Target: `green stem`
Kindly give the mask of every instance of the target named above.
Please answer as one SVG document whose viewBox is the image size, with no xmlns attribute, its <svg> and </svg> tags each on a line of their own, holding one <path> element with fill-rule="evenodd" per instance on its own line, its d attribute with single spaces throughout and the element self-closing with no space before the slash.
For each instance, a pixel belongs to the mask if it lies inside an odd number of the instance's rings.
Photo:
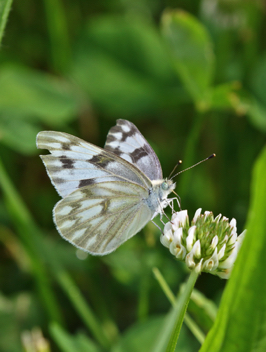
<svg viewBox="0 0 266 352">
<path fill-rule="evenodd" d="M 172 305 L 174 306 L 175 304 L 176 299 L 175 296 L 161 273 L 157 267 L 153 268 L 153 272 L 157 280 L 166 296 Z"/>
<path fill-rule="evenodd" d="M 174 328 L 173 328 L 166 350 L 166 352 L 174 352 L 176 347 L 177 342 L 182 325 L 187 308 L 190 298 L 192 292 L 195 284 L 198 277 L 198 273 L 197 273 L 193 270 L 190 275 L 188 280 L 185 286 L 185 288 L 181 295 L 177 300 L 174 308 L 173 315 L 175 318 Z"/>
<path fill-rule="evenodd" d="M 199 327 L 191 317 L 188 313 L 186 313 L 184 319 L 184 321 L 186 325 L 196 338 L 199 342 L 200 344 L 204 344 L 203 343 L 206 337 L 205 335 Z"/>
<path fill-rule="evenodd" d="M 89 306 L 83 297 L 80 291 L 71 278 L 65 271 L 61 270 L 56 270 L 55 274 L 61 286 L 67 294 L 70 300 L 83 320 L 86 325 L 92 333 L 96 340 L 104 347 L 108 349 L 110 348 L 110 343 L 103 330 L 98 320 Z"/>
<path fill-rule="evenodd" d="M 145 321 L 145 319 L 147 319 L 149 307 L 149 293 L 150 279 L 147 268 L 145 267 L 142 272 L 141 275 L 141 279 L 139 287 L 139 292 L 138 311 L 138 320 L 141 321 Z"/>
<path fill-rule="evenodd" d="M 166 296 L 172 305 L 173 307 L 176 303 L 176 299 L 175 296 L 171 290 L 158 268 L 153 268 L 153 272 L 161 287 Z M 188 314 L 189 313 L 185 313 L 184 321 L 187 326 L 201 344 L 204 342 L 206 336 L 200 328 Z"/>
<path fill-rule="evenodd" d="M 66 17 L 63 5 L 61 0 L 44 0 L 48 30 L 50 38 L 51 45 L 51 49 L 52 61 L 54 69 L 59 72 L 65 72 L 70 63 L 70 58 L 71 54 L 67 24 Z"/>
<path fill-rule="evenodd" d="M 0 3 L 0 43 L 1 43 L 6 25 L 9 13 L 11 8 L 12 0 L 2 0 Z"/>
</svg>

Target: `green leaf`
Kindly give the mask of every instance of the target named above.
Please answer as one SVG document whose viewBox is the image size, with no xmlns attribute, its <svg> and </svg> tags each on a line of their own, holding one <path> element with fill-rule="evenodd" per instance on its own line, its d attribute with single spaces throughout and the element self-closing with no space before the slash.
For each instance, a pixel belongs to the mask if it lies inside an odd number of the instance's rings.
<svg viewBox="0 0 266 352">
<path fill-rule="evenodd" d="M 176 76 L 175 71 L 172 66 L 170 58 L 165 49 L 165 44 L 156 29 L 151 25 L 143 21 L 134 19 L 129 20 L 113 16 L 106 16 L 97 18 L 90 22 L 77 48 L 72 74 L 80 86 L 88 93 L 90 98 L 100 111 L 116 117 L 129 118 L 138 114 L 149 113 L 156 113 L 158 109 L 162 109 L 170 104 L 175 106 L 183 100 L 185 95 Z"/>
<path fill-rule="evenodd" d="M 12 149 L 22 154 L 33 154 L 37 152 L 36 143 L 36 136 L 40 129 L 39 127 L 26 120 L 15 115 L 0 113 L 0 142 L 6 145 Z"/>
<path fill-rule="evenodd" d="M 210 96 L 212 110 L 213 109 L 220 110 L 229 109 L 233 109 L 237 112 L 241 112 L 243 108 L 243 104 L 239 96 L 238 97 L 238 93 L 240 90 L 241 86 L 240 82 L 234 81 L 235 82 L 230 82 L 218 85 L 214 87 L 213 88 L 211 92 L 211 98 Z"/>
<path fill-rule="evenodd" d="M 162 31 L 169 45 L 173 58 L 176 69 L 186 88 L 195 102 L 199 110 L 206 110 L 209 106 L 209 92 L 213 77 L 214 55 L 212 49 L 212 44 L 208 33 L 205 28 L 195 17 L 190 14 L 180 10 L 172 10 L 164 12 L 162 19 Z"/>
<path fill-rule="evenodd" d="M 59 325 L 56 323 L 52 323 L 50 326 L 50 331 L 54 339 L 62 352 L 100 352 L 101 350 L 90 338 L 85 335 L 81 333 L 80 333 L 76 335 L 71 335 L 67 332 Z"/>
<path fill-rule="evenodd" d="M 80 103 L 72 86 L 64 80 L 33 70 L 11 65 L 6 65 L 1 67 L 0 72 L 0 111 L 3 110 L 29 117 L 33 120 L 40 120 L 52 126 L 59 126 L 73 119 L 78 112 Z"/>
<path fill-rule="evenodd" d="M 265 55 L 260 58 L 260 59 L 254 68 L 250 75 L 251 81 L 251 88 L 255 95 L 261 103 L 265 106 L 266 106 L 266 55 Z"/>
<path fill-rule="evenodd" d="M 3 37 L 4 31 L 7 21 L 9 13 L 11 8 L 12 0 L 1 0 L 0 5 L 0 44 L 1 42 Z"/>
<path fill-rule="evenodd" d="M 266 294 L 266 277 L 265 273 L 266 261 L 265 251 L 266 245 L 266 219 L 265 215 L 266 193 L 266 184 L 265 180 L 266 170 L 266 147 L 257 160 L 254 167 L 251 191 L 251 202 L 247 224 L 247 233 L 245 238 L 230 279 L 226 287 L 221 303 L 215 323 L 203 345 L 200 352 L 256 352 L 262 352 L 266 350 Z"/>
<path fill-rule="evenodd" d="M 251 123 L 257 128 L 263 132 L 266 132 L 266 54 L 260 58 L 260 59 L 250 74 L 250 83 L 253 95 L 249 102 L 250 105 L 248 111 L 248 117 Z"/>
<path fill-rule="evenodd" d="M 264 105 L 254 98 L 252 99 L 250 99 L 249 104 L 248 112 L 248 116 L 250 123 L 261 131 L 264 132 L 266 132 L 266 105 Z"/>
</svg>

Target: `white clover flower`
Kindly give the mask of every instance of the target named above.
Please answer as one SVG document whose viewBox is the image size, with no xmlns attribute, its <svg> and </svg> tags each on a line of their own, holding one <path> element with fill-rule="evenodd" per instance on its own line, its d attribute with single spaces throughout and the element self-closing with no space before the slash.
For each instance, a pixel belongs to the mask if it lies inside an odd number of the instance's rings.
<svg viewBox="0 0 266 352">
<path fill-rule="evenodd" d="M 201 215 L 202 209 L 197 209 L 190 225 L 187 210 L 174 213 L 171 220 L 165 225 L 163 233 L 160 238 L 162 244 L 169 249 L 171 253 L 178 259 L 184 261 L 189 268 L 195 270 L 199 273 L 203 271 L 211 273 L 225 279 L 229 278 L 235 261 L 245 235 L 246 230 L 237 236 L 236 220 L 232 219 L 229 223 L 229 218 L 223 217 L 220 213 L 215 219 L 212 212 L 206 211 Z"/>
</svg>

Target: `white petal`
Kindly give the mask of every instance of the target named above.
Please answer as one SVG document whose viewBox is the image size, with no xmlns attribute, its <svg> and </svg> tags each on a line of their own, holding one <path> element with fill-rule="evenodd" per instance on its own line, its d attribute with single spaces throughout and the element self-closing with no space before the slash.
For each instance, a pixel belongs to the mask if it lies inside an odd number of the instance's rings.
<svg viewBox="0 0 266 352">
<path fill-rule="evenodd" d="M 171 243 L 173 240 L 173 235 L 172 230 L 167 230 L 167 231 L 163 233 L 160 237 L 160 240 L 163 245 L 168 248 Z"/>
<path fill-rule="evenodd" d="M 184 246 L 181 244 L 176 244 L 173 242 L 172 242 L 169 248 L 170 251 L 172 255 L 173 255 L 178 259 L 182 260 L 184 259 L 186 254 L 186 250 Z"/>
<path fill-rule="evenodd" d="M 196 266 L 194 270 L 199 274 L 202 270 L 202 267 L 203 257 L 198 264 Z"/>
<path fill-rule="evenodd" d="M 229 256 L 226 260 L 219 263 L 219 268 L 225 269 L 229 269 L 232 268 L 233 265 L 236 259 L 238 251 L 238 250 L 235 246 L 231 252 Z"/>
<path fill-rule="evenodd" d="M 203 263 L 203 269 L 209 271 L 213 271 L 217 268 L 219 263 L 218 258 L 217 251 L 217 247 L 216 247 L 214 252 L 212 256 L 207 260 Z"/>
<path fill-rule="evenodd" d="M 173 234 L 172 230 L 168 230 L 168 231 L 164 233 L 164 237 L 165 235 L 167 239 L 172 242 L 173 238 Z"/>
<path fill-rule="evenodd" d="M 162 244 L 163 245 L 168 248 L 169 248 L 171 242 L 169 242 L 169 241 L 166 237 L 165 235 L 161 234 L 160 239 L 160 241 Z"/>
<path fill-rule="evenodd" d="M 186 251 L 185 247 L 182 245 L 181 244 L 181 248 L 180 251 L 176 254 L 176 258 L 182 260 L 185 258 L 187 252 Z"/>
<path fill-rule="evenodd" d="M 220 214 L 216 216 L 214 220 L 214 221 L 219 222 L 221 218 L 222 214 Z"/>
<path fill-rule="evenodd" d="M 164 232 L 166 232 L 170 230 L 172 230 L 172 225 L 170 221 L 166 223 L 164 228 Z"/>
<path fill-rule="evenodd" d="M 210 248 L 214 249 L 217 245 L 219 240 L 218 236 L 216 236 L 218 235 L 214 236 L 211 243 Z"/>
<path fill-rule="evenodd" d="M 170 253 L 175 256 L 176 254 L 176 252 L 178 249 L 175 243 L 172 242 L 169 246 Z"/>
<path fill-rule="evenodd" d="M 222 259 L 224 255 L 226 247 L 226 244 L 224 244 L 221 248 L 218 253 L 218 260 Z"/>
<path fill-rule="evenodd" d="M 200 209 L 197 209 L 193 218 L 192 222 L 195 223 L 197 219 L 201 214 L 202 208 L 198 208 Z"/>
<path fill-rule="evenodd" d="M 245 236 L 246 230 L 244 230 L 237 238 L 235 244 L 235 248 L 237 252 L 237 255 L 239 251 Z"/>
<path fill-rule="evenodd" d="M 223 279 L 229 279 L 229 278 L 231 274 L 232 268 L 228 269 L 227 269 L 224 271 L 215 272 L 215 276 L 216 275 Z"/>
<path fill-rule="evenodd" d="M 230 226 L 233 227 L 233 230 L 234 228 L 237 233 L 236 220 L 236 219 L 232 218 L 232 220 L 230 222 Z"/>
<path fill-rule="evenodd" d="M 194 261 L 194 257 L 192 252 L 189 252 L 186 256 L 186 265 L 191 269 L 193 269 L 196 265 Z"/>
<path fill-rule="evenodd" d="M 181 244 L 181 242 L 183 234 L 183 228 L 181 227 L 176 230 L 175 231 L 173 236 L 173 240 L 175 244 Z"/>
<path fill-rule="evenodd" d="M 196 258 L 199 259 L 201 256 L 201 247 L 200 240 L 197 240 L 194 244 L 192 249 L 191 251 Z"/>
<path fill-rule="evenodd" d="M 180 223 L 183 227 L 184 226 L 187 219 L 188 219 L 188 215 L 187 210 L 184 210 L 179 212 Z"/>
<path fill-rule="evenodd" d="M 176 229 L 176 228 L 184 226 L 186 221 L 188 217 L 188 215 L 187 210 L 183 210 L 173 214 L 171 221 L 173 225 L 173 228 Z"/>
<path fill-rule="evenodd" d="M 206 218 L 210 213 L 211 215 L 211 212 L 209 211 L 205 211 L 204 214 Z"/>
<path fill-rule="evenodd" d="M 186 246 L 188 251 L 190 252 L 192 249 L 194 242 L 194 238 L 196 227 L 195 225 L 194 225 L 190 227 L 188 231 L 188 235 L 186 239 Z"/>
<path fill-rule="evenodd" d="M 236 231 L 232 230 L 231 234 L 228 241 L 228 245 L 234 245 L 236 241 L 237 237 L 237 235 Z"/>
<path fill-rule="evenodd" d="M 244 239 L 246 232 L 246 230 L 244 230 L 237 238 L 236 243 L 238 243 L 239 247 L 241 245 Z"/>
</svg>

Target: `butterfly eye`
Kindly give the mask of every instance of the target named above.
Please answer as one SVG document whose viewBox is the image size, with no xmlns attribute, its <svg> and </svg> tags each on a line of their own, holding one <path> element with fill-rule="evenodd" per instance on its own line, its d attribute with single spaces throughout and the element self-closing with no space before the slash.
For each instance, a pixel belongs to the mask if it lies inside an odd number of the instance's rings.
<svg viewBox="0 0 266 352">
<path fill-rule="evenodd" d="M 164 181 L 162 184 L 162 189 L 164 190 L 168 190 L 169 187 L 167 182 Z"/>
</svg>

